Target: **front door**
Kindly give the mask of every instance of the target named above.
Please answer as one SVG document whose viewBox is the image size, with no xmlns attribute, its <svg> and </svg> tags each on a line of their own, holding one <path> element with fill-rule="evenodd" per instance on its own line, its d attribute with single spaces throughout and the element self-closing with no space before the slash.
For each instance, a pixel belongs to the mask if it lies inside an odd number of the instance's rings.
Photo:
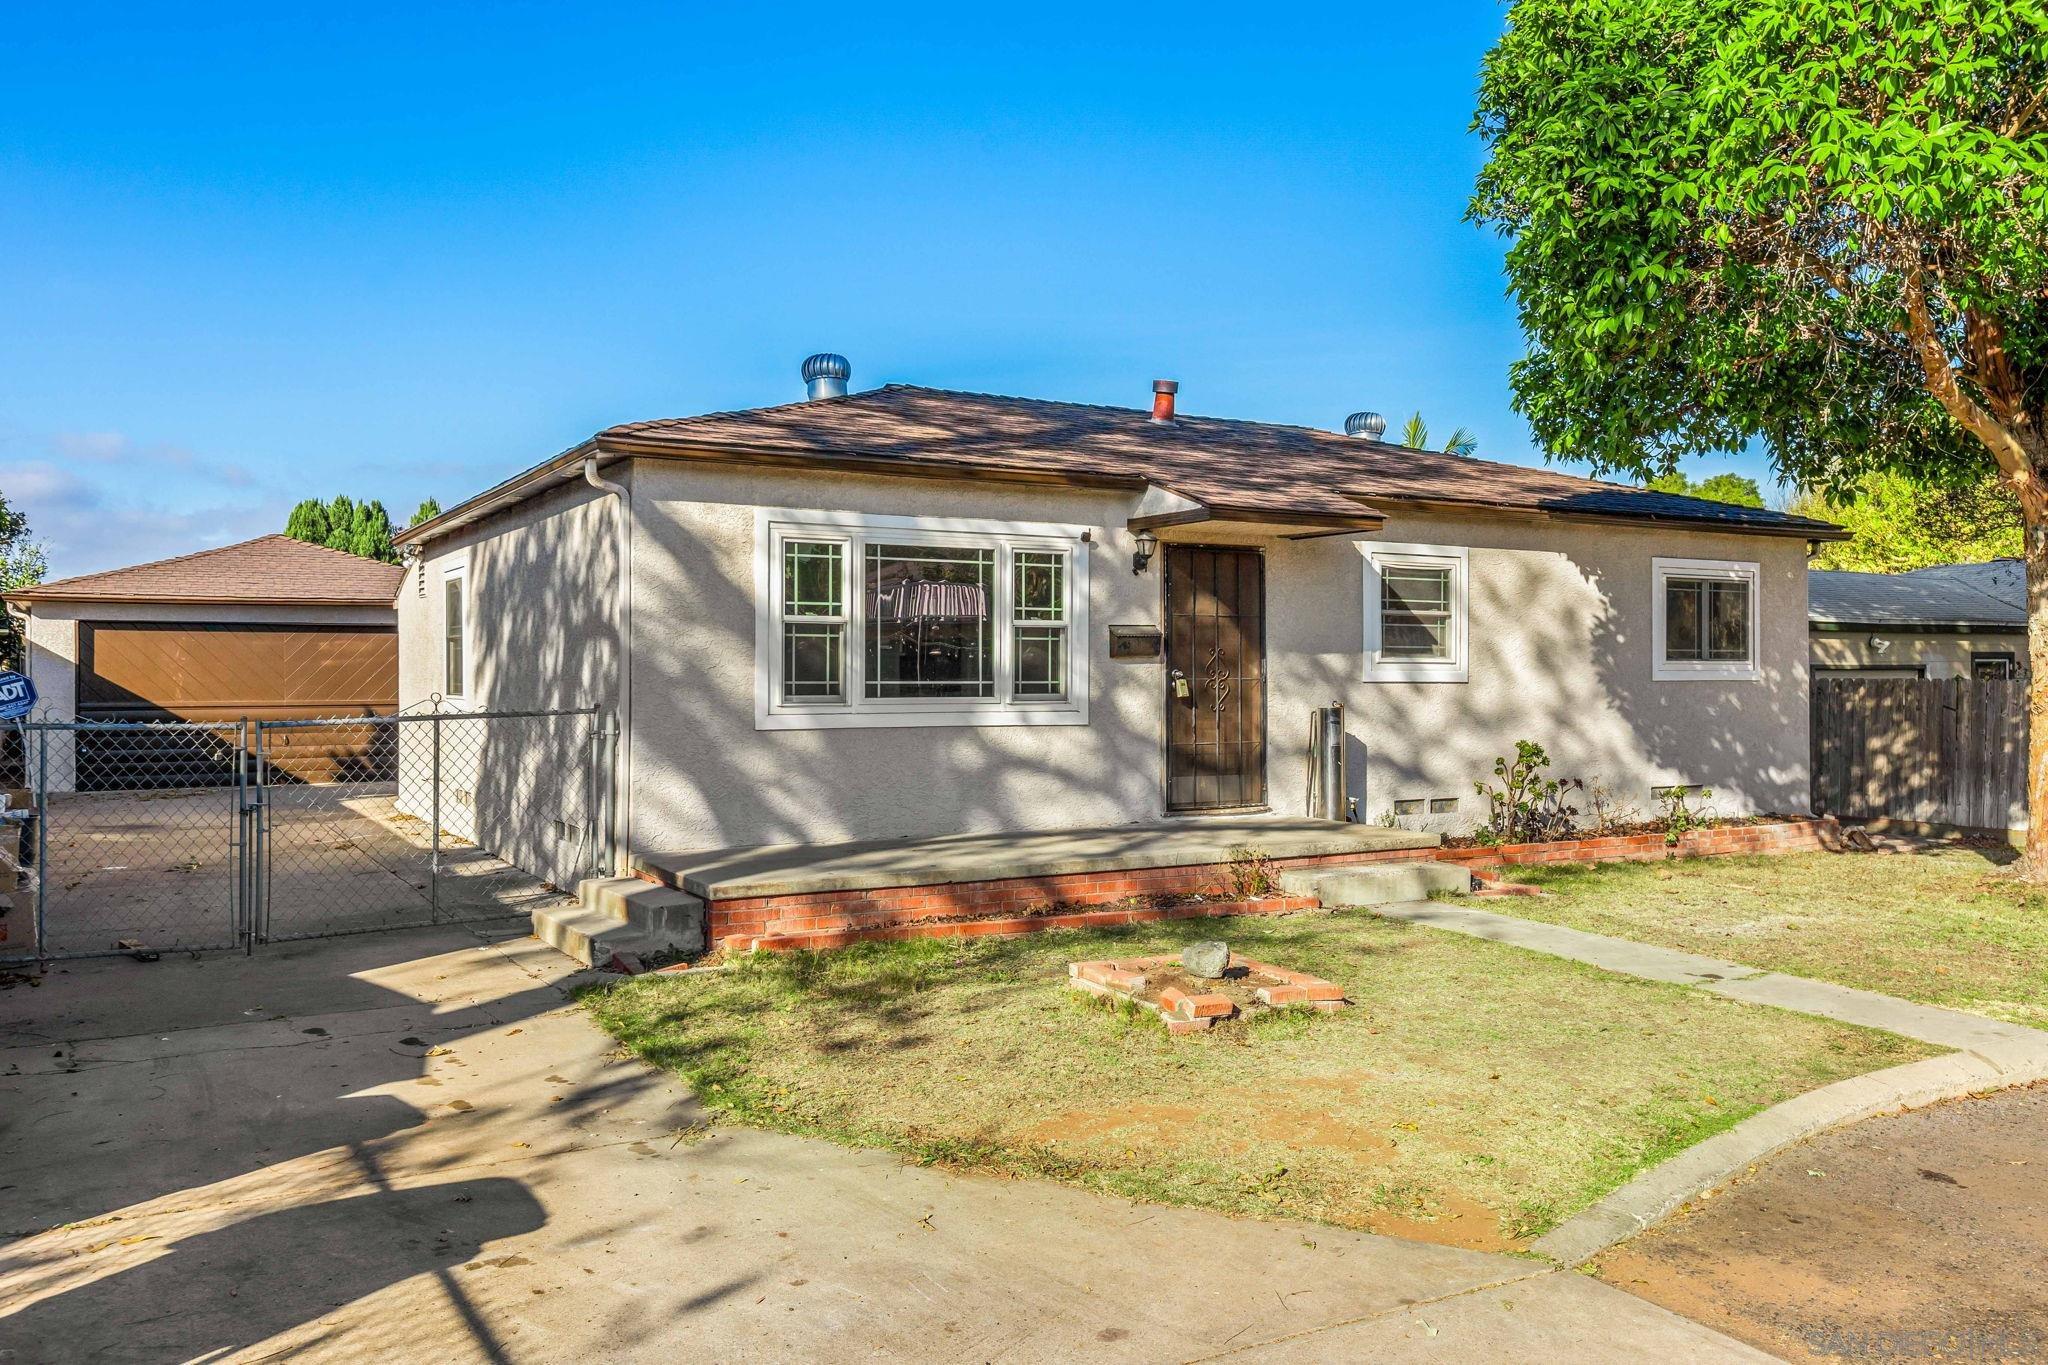
<svg viewBox="0 0 2048 1365">
<path fill-rule="evenodd" d="M 1265 683 L 1263 555 L 1256 549 L 1168 545 L 1165 550 L 1166 684 L 1166 805 L 1171 812 L 1212 811 L 1265 805 Z"/>
</svg>

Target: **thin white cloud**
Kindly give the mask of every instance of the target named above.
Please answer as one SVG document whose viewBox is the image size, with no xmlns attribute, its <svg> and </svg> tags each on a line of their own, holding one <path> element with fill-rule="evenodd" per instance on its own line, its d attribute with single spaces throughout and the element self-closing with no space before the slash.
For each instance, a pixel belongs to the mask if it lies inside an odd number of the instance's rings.
<svg viewBox="0 0 2048 1365">
<path fill-rule="evenodd" d="M 140 472 L 173 472 L 189 477 L 206 479 L 230 487 L 252 487 L 257 477 L 245 467 L 232 462 L 208 459 L 187 448 L 167 443 L 140 444 L 121 432 L 58 432 L 49 440 L 53 453 L 67 460 L 103 466 L 113 466 Z"/>
<path fill-rule="evenodd" d="M 10 461 L 0 475 L 0 491 L 12 507 L 28 516 L 31 534 L 46 547 L 52 579 L 165 558 L 243 540 L 282 529 L 290 502 L 276 494 L 264 493 L 192 509 L 170 510 L 142 499 L 115 494 L 69 467 L 48 460 Z"/>
</svg>

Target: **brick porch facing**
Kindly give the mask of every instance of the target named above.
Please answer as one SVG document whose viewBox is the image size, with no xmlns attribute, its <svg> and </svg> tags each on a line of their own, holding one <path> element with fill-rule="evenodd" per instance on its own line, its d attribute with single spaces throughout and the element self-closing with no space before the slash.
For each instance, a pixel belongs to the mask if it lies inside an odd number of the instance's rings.
<svg viewBox="0 0 2048 1365">
<path fill-rule="evenodd" d="M 1081 906 L 1105 905 L 1140 896 L 1220 893 L 1230 886 L 1230 864 L 1214 863 L 887 888 L 709 900 L 707 908 L 710 945 L 745 948 L 754 938 L 825 931 L 893 928 L 926 920 L 971 916 L 1001 917 L 1052 904 Z M 1423 848 L 1270 860 L 1274 872 L 1403 860 L 1428 860 L 1439 850 Z"/>
<path fill-rule="evenodd" d="M 891 930 L 887 937 L 915 937 L 919 921 L 1009 917 L 1049 905 L 1101 906 L 1149 895 L 1215 894 L 1229 887 L 1231 866 L 1226 861 L 1178 865 L 777 895 L 706 898 L 709 945 L 744 950 L 757 938 L 807 935 L 819 947 Z M 1269 860 L 1274 872 L 1435 859 L 1489 873 L 1513 866 L 1803 852 L 1841 847 L 1838 831 L 1830 819 L 1794 819 L 1765 824 L 1721 827 L 1687 832 L 1673 847 L 1661 833 L 1467 849 L 1416 848 L 1388 849 Z M 641 876 L 674 887 L 678 878 L 642 868 Z M 1038 927 L 1060 927 L 1050 919 Z"/>
</svg>

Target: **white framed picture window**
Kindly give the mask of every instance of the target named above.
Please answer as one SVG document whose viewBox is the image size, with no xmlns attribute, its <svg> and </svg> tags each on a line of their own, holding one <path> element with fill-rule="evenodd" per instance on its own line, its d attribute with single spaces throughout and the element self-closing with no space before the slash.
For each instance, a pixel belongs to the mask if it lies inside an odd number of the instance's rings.
<svg viewBox="0 0 2048 1365">
<path fill-rule="evenodd" d="M 758 514 L 756 572 L 757 612 L 756 723 L 762 729 L 955 725 L 1042 725 L 1087 723 L 1087 545 L 1083 529 L 1046 524 L 765 509 Z"/>
<path fill-rule="evenodd" d="M 1656 681 L 1701 680 L 1759 680 L 1760 601 L 1758 567 L 1754 562 L 1684 559 L 1659 557 L 1652 560 L 1652 673 Z"/>
<path fill-rule="evenodd" d="M 1468 675 L 1469 557 L 1465 547 L 1358 542 L 1364 561 L 1364 681 L 1466 682 Z"/>
</svg>

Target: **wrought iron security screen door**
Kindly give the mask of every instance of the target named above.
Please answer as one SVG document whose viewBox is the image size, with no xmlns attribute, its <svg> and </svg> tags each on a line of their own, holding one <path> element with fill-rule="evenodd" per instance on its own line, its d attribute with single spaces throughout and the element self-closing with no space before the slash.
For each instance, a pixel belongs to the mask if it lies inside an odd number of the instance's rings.
<svg viewBox="0 0 2048 1365">
<path fill-rule="evenodd" d="M 1263 555 L 1254 548 L 1168 546 L 1165 554 L 1166 640 L 1166 805 L 1176 812 L 1238 809 L 1264 806 L 1266 731 Z"/>
</svg>

